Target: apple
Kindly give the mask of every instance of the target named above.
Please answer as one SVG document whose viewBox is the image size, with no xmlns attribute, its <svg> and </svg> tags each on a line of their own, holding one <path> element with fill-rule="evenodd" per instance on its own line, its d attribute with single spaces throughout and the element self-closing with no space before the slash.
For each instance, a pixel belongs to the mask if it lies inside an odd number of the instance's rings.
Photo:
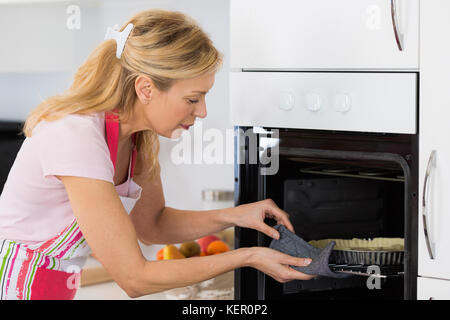
<svg viewBox="0 0 450 320">
<path fill-rule="evenodd" d="M 214 235 L 208 235 L 197 240 L 197 242 L 200 246 L 202 252 L 206 253 L 207 251 L 207 249 L 210 243 L 217 240 L 220 240 L 220 238 Z"/>
</svg>

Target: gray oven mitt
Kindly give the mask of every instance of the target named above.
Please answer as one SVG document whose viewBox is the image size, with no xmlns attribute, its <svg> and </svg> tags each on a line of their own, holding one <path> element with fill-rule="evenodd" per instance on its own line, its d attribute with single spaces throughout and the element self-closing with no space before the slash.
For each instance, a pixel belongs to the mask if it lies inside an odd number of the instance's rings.
<svg viewBox="0 0 450 320">
<path fill-rule="evenodd" d="M 279 240 L 273 239 L 270 244 L 269 247 L 289 255 L 299 257 L 312 259 L 310 265 L 304 267 L 292 266 L 291 267 L 300 272 L 311 275 L 316 275 L 337 278 L 344 278 L 349 276 L 348 274 L 340 273 L 336 273 L 330 270 L 329 265 L 329 257 L 335 245 L 334 241 L 329 243 L 325 248 L 321 249 L 315 247 L 309 244 L 294 233 L 290 231 L 283 225 L 277 225 L 273 227 L 279 232 L 280 236 Z"/>
</svg>

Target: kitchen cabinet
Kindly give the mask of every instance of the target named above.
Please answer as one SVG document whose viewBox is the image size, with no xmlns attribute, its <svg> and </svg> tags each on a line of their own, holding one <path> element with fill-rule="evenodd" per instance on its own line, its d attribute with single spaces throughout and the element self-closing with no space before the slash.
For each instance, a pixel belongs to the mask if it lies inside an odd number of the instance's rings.
<svg viewBox="0 0 450 320">
<path fill-rule="evenodd" d="M 448 16 L 450 9 L 450 2 L 445 0 L 429 0 L 421 2 L 420 16 L 421 22 L 420 80 L 419 151 L 419 193 L 418 276 L 434 278 L 450 279 L 450 234 L 448 230 L 450 223 L 450 144 L 448 140 L 450 136 L 450 128 L 449 124 L 450 114 L 449 110 L 450 102 L 449 86 L 450 82 L 450 41 L 444 41 L 439 34 L 444 30 L 450 30 L 450 23 Z"/>
<path fill-rule="evenodd" d="M 266 0 L 230 0 L 231 50 L 231 67 L 249 69 L 354 69 L 417 69 L 419 65 L 419 0 L 313 0 L 282 0 L 278 1 Z"/>
<path fill-rule="evenodd" d="M 450 281 L 446 280 L 420 277 L 418 279 L 418 300 L 450 300 Z"/>
</svg>

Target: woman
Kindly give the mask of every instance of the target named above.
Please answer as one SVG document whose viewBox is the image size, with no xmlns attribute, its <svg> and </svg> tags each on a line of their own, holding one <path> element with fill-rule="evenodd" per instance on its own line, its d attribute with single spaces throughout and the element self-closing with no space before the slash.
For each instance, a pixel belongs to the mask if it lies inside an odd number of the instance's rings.
<svg viewBox="0 0 450 320">
<path fill-rule="evenodd" d="M 0 200 L 0 299 L 72 299 L 76 293 L 72 280 L 78 276 L 88 254 L 93 252 L 119 286 L 132 298 L 199 282 L 243 266 L 254 267 L 280 281 L 312 278 L 289 267 L 307 265 L 310 260 L 288 256 L 268 248 L 258 247 L 237 249 L 219 255 L 177 260 L 147 261 L 141 253 L 138 240 L 148 245 L 186 242 L 232 226 L 252 228 L 274 238 L 279 236 L 277 231 L 264 223 L 264 218 L 271 217 L 293 230 L 286 213 L 280 209 L 270 199 L 223 210 L 197 211 L 179 210 L 165 206 L 158 161 L 158 136 L 174 137 L 194 123 L 195 118 L 206 118 L 205 94 L 213 87 L 215 74 L 221 63 L 221 56 L 205 33 L 191 20 L 180 13 L 157 10 L 140 12 L 128 21 L 120 32 L 109 30 L 108 39 L 98 46 L 76 73 L 72 86 L 62 94 L 49 98 L 30 113 L 24 128 L 26 138 L 11 169 Z"/>
</svg>

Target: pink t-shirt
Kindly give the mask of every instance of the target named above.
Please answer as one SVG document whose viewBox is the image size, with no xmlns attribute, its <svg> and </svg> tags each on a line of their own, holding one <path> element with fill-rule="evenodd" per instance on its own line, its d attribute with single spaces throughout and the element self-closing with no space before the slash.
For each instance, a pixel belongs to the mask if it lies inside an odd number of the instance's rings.
<svg viewBox="0 0 450 320">
<path fill-rule="evenodd" d="M 0 197 L 0 239 L 8 239 L 30 244 L 50 239 L 72 222 L 74 215 L 64 185 L 55 175 L 79 176 L 103 180 L 113 183 L 114 169 L 105 135 L 105 126 L 104 113 L 94 113 L 90 115 L 68 115 L 56 121 L 42 121 L 34 128 L 32 137 L 26 138 L 21 147 L 10 171 L 2 193 Z M 128 183 L 129 179 L 125 183 L 115 187 L 120 196 L 123 191 L 123 185 Z"/>
</svg>

